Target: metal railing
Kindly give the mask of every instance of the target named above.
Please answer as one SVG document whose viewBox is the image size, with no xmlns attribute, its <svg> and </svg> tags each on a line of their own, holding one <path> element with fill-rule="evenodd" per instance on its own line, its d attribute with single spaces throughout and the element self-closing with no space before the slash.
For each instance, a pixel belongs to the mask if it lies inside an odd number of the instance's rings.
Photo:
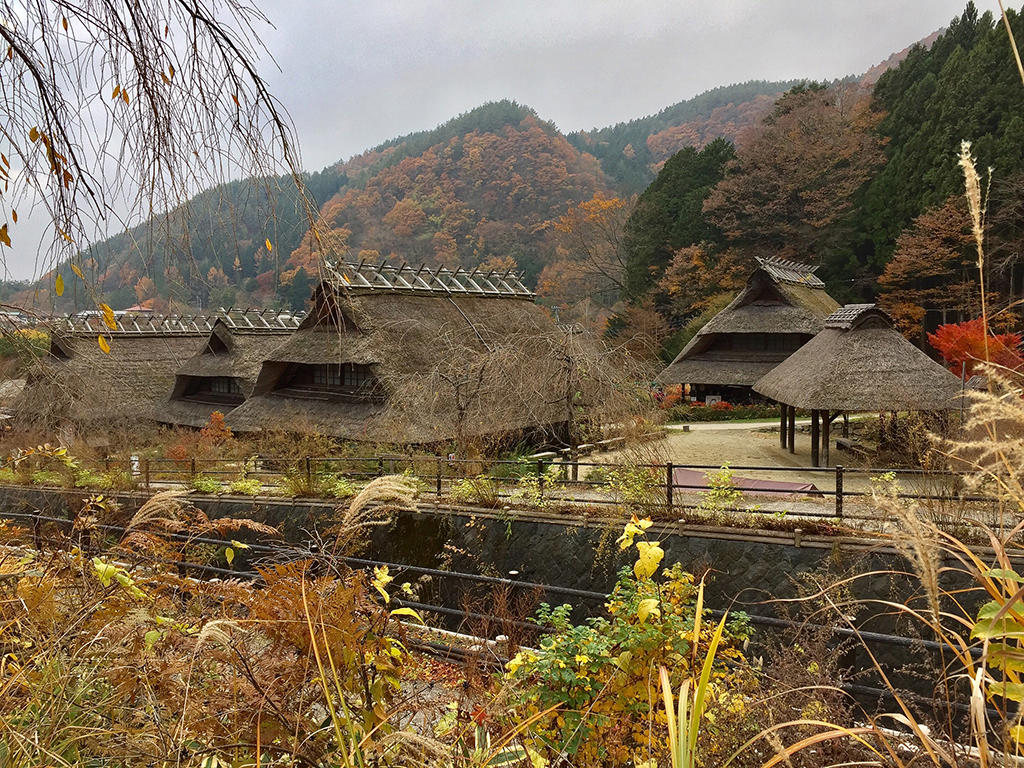
<svg viewBox="0 0 1024 768">
<path fill-rule="evenodd" d="M 494 507 L 519 503 L 525 506 L 576 507 L 628 506 L 670 515 L 677 510 L 699 508 L 714 483 L 679 481 L 677 469 L 719 474 L 722 466 L 673 463 L 618 464 L 582 460 L 571 452 L 542 454 L 526 459 L 466 459 L 426 455 L 329 456 L 222 458 L 109 458 L 98 461 L 79 461 L 79 467 L 114 478 L 107 490 L 195 488 L 200 476 L 222 484 L 218 492 L 228 493 L 231 480 L 256 478 L 269 495 L 318 497 L 317 486 L 341 478 L 358 482 L 389 474 L 409 474 L 437 497 Z M 878 515 L 865 513 L 862 501 L 873 496 L 871 479 L 887 473 L 899 481 L 918 485 L 895 493 L 899 498 L 942 503 L 952 502 L 985 506 L 997 502 L 993 496 L 964 493 L 966 472 L 897 468 L 808 467 L 743 465 L 727 467 L 741 482 L 743 473 L 754 472 L 771 476 L 794 475 L 815 480 L 809 488 L 739 488 L 744 502 L 820 502 L 816 507 L 804 503 L 798 514 L 802 517 L 843 520 L 878 519 Z M 778 503 L 772 509 L 751 503 L 728 508 L 731 512 L 779 514 Z"/>
</svg>

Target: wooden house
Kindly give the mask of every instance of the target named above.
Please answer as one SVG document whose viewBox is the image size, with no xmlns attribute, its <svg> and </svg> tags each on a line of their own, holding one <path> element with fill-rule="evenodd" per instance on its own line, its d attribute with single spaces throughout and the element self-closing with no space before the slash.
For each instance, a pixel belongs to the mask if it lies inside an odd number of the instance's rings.
<svg viewBox="0 0 1024 768">
<path fill-rule="evenodd" d="M 751 399 L 751 385 L 799 349 L 824 327 L 825 318 L 840 307 L 825 290 L 824 284 L 814 273 L 816 268 L 792 261 L 773 259 L 758 259 L 759 266 L 750 276 L 743 290 L 702 328 L 656 379 L 661 384 L 689 384 L 693 395 L 699 399 L 710 394 L 739 403 Z"/>
</svg>

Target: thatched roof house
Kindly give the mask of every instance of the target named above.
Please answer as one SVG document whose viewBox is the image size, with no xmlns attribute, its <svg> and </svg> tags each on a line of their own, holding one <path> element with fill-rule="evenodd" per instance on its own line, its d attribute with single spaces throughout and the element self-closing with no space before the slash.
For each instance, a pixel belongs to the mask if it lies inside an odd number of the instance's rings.
<svg viewBox="0 0 1024 768">
<path fill-rule="evenodd" d="M 754 391 L 782 404 L 781 424 L 789 423 L 788 430 L 782 430 L 781 443 L 793 449 L 793 430 L 794 408 L 812 411 L 811 436 L 812 464 L 819 465 L 819 418 L 821 447 L 828 463 L 830 423 L 838 414 L 852 412 L 938 411 L 960 408 L 961 383 L 959 379 L 908 341 L 895 329 L 891 318 L 874 304 L 845 305 L 826 319 L 824 330 L 754 384 Z"/>
<path fill-rule="evenodd" d="M 814 275 L 816 267 L 779 259 L 758 259 L 759 266 L 750 276 L 744 289 L 703 327 L 677 356 L 673 362 L 658 375 L 657 382 L 664 384 L 691 384 L 695 394 L 717 394 L 735 398 L 749 396 L 749 388 L 761 377 L 797 350 L 823 328 L 825 319 L 840 306 L 825 291 L 823 282 Z"/>
<path fill-rule="evenodd" d="M 108 328 L 99 313 L 87 313 L 56 319 L 44 324 L 50 334 L 49 352 L 31 370 L 22 396 L 15 406 L 15 416 L 23 421 L 48 423 L 57 426 L 88 426 L 155 419 L 158 406 L 165 402 L 174 385 L 176 372 L 200 350 L 219 320 L 233 325 L 269 322 L 267 312 L 230 310 L 207 315 L 170 315 L 166 316 L 118 314 L 114 329 Z M 109 347 L 109 354 L 100 347 L 100 337 Z"/>
<path fill-rule="evenodd" d="M 895 329 L 888 315 L 873 304 L 845 305 L 827 319 L 823 331 L 753 385 L 755 391 L 775 401 L 803 409 L 854 412 L 931 411 L 959 408 L 961 380 L 908 341 Z"/>
<path fill-rule="evenodd" d="M 226 316 L 217 318 L 202 348 L 177 370 L 172 393 L 155 408 L 155 418 L 162 423 L 196 427 L 205 426 L 214 410 L 226 413 L 241 404 L 252 392 L 264 360 L 296 330 L 305 313 L 285 315 Z"/>
<path fill-rule="evenodd" d="M 418 445 L 471 435 L 493 435 L 557 428 L 568 422 L 573 405 L 567 398 L 563 361 L 551 351 L 563 348 L 567 335 L 559 330 L 516 274 L 493 272 L 343 264 L 333 268 L 314 292 L 312 310 L 292 336 L 272 352 L 262 366 L 252 395 L 227 416 L 227 425 L 239 432 L 273 429 L 314 432 L 342 438 Z"/>
</svg>

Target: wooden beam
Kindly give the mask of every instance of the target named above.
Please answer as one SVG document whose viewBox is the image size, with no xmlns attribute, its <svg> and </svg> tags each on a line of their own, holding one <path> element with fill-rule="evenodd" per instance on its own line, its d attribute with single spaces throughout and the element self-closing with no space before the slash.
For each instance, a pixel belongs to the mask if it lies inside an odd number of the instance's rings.
<svg viewBox="0 0 1024 768">
<path fill-rule="evenodd" d="M 784 450 L 787 446 L 787 406 L 780 403 L 780 447 Z"/>
<path fill-rule="evenodd" d="M 842 416 L 843 416 L 843 420 L 842 435 L 845 438 L 849 438 L 849 414 L 844 412 Z"/>
<path fill-rule="evenodd" d="M 823 462 L 825 467 L 829 466 L 830 454 L 830 428 L 831 422 L 834 417 L 829 417 L 828 412 L 826 412 L 826 417 L 823 422 L 822 427 L 822 436 Z"/>
<path fill-rule="evenodd" d="M 817 409 L 812 409 L 811 414 L 811 465 L 816 467 L 820 466 L 819 455 L 819 450 L 820 446 L 819 441 L 819 419 L 820 413 Z"/>
<path fill-rule="evenodd" d="M 795 453 L 795 406 L 788 406 L 788 430 L 788 445 L 790 454 Z"/>
</svg>

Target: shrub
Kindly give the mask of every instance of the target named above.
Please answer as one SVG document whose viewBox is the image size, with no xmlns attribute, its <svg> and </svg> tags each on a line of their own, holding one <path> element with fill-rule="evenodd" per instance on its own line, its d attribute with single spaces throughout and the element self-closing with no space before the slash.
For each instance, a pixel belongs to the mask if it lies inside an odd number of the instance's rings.
<svg viewBox="0 0 1024 768">
<path fill-rule="evenodd" d="M 732 471 L 726 463 L 720 470 L 707 473 L 708 490 L 703 492 L 698 507 L 699 511 L 712 514 L 717 514 L 734 509 L 743 499 L 743 493 L 734 486 Z"/>
<path fill-rule="evenodd" d="M 190 489 L 196 492 L 211 494 L 220 493 L 222 489 L 220 482 L 213 478 L 200 474 L 198 474 L 190 479 L 189 484 Z"/>
<path fill-rule="evenodd" d="M 720 411 L 732 411 L 734 408 L 732 404 L 726 401 L 723 400 L 712 403 L 709 407 L 713 410 Z"/>
<path fill-rule="evenodd" d="M 254 478 L 249 479 L 243 478 L 239 478 L 232 482 L 229 486 L 230 493 L 239 495 L 256 496 L 260 494 L 262 490 L 262 484 L 258 479 Z"/>
<path fill-rule="evenodd" d="M 48 486 L 60 486 L 64 485 L 64 476 L 59 472 L 51 470 L 37 470 L 31 473 L 30 480 L 33 485 Z"/>
<path fill-rule="evenodd" d="M 449 492 L 450 500 L 460 503 L 470 503 L 490 507 L 495 507 L 500 503 L 499 484 L 495 479 L 485 474 L 481 474 L 475 477 L 458 480 L 452 483 Z"/>
<path fill-rule="evenodd" d="M 559 709 L 540 715 L 531 747 L 555 762 L 562 753 L 576 766 L 625 765 L 652 758 L 659 765 L 668 765 L 660 732 L 665 725 L 664 713 L 656 713 L 658 666 L 667 667 L 674 690 L 699 671 L 716 628 L 712 620 L 703 621 L 694 637 L 696 612 L 705 614 L 694 577 L 676 564 L 662 571 L 660 580 L 653 578 L 664 553 L 658 544 L 645 539 L 636 543 L 638 558 L 633 568 L 623 568 L 607 604 L 609 618 L 595 617 L 578 626 L 570 622 L 571 606 L 541 606 L 535 621 L 553 632 L 541 639 L 538 650 L 523 650 L 508 663 L 505 680 L 514 683 L 518 717 L 532 717 L 557 705 Z M 741 650 L 752 632 L 746 615 L 737 613 L 726 625 L 714 664 L 710 697 L 712 712 L 725 717 L 742 713 L 745 705 L 742 694 L 756 679 Z M 633 547 L 633 539 L 651 525 L 634 517 L 620 541 L 622 548 Z M 652 724 L 658 723 L 659 736 L 653 737 Z"/>
<path fill-rule="evenodd" d="M 695 401 L 689 403 L 675 406 L 668 411 L 669 420 L 675 422 L 699 422 L 750 419 L 778 419 L 779 413 L 777 406 L 763 404 L 735 405 L 724 401 L 708 406 L 701 402 Z"/>
<path fill-rule="evenodd" d="M 76 488 L 82 488 L 92 490 L 106 490 L 108 480 L 101 473 L 97 473 L 87 470 L 81 470 L 75 477 L 74 484 Z"/>
<path fill-rule="evenodd" d="M 6 468 L 0 469 L 0 484 L 19 484 L 19 478 L 13 469 Z"/>
<path fill-rule="evenodd" d="M 357 486 L 348 479 L 342 476 L 335 476 L 327 483 L 328 495 L 337 498 L 349 498 L 355 496 L 358 492 Z"/>
</svg>

